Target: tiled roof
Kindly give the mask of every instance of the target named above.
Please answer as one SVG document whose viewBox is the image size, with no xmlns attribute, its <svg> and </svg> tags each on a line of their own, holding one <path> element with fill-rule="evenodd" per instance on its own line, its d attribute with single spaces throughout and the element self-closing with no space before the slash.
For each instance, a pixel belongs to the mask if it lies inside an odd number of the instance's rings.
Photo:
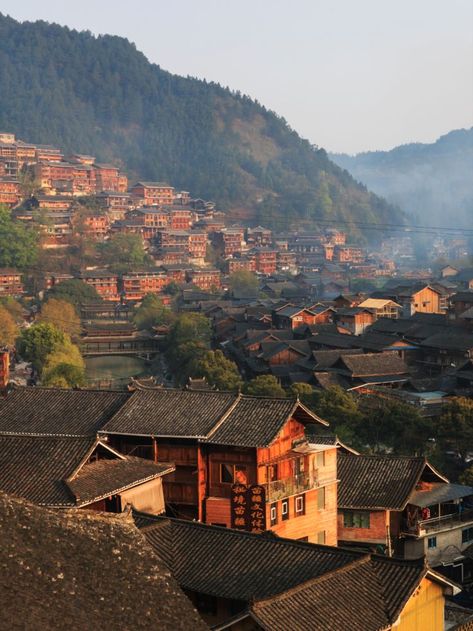
<svg viewBox="0 0 473 631">
<path fill-rule="evenodd" d="M 84 511 L 50 511 L 0 493 L 0 530 L 2 537 L 0 548 L 0 601 L 2 605 L 2 629 L 67 631 L 74 629 L 155 630 L 172 631 L 203 630 L 207 627 L 179 588 L 175 580 L 127 515 L 115 515 Z"/>
<path fill-rule="evenodd" d="M 338 508 L 394 510 L 403 510 L 422 475 L 436 481 L 445 481 L 426 461 L 423 457 L 381 456 L 371 456 L 363 455 L 353 456 L 339 453 L 337 463 L 337 475 L 339 479 L 338 494 Z"/>
<path fill-rule="evenodd" d="M 327 423 L 309 411 L 299 403 L 292 399 L 288 399 L 240 396 L 235 406 L 221 421 L 204 442 L 233 446 L 250 447 L 265 447 L 271 444 L 290 417 L 294 415 L 302 414 L 306 420 L 327 425 Z"/>
<path fill-rule="evenodd" d="M 124 393 L 97 391 L 82 391 L 35 388 L 25 388 L 16 388 L 4 398 L 0 398 L 0 434 L 59 436 L 95 436 L 97 432 L 127 400 L 130 395 Z"/>
<path fill-rule="evenodd" d="M 64 479 L 71 476 L 95 443 L 95 438 L 32 437 L 28 436 L 0 436 L 0 490 L 15 496 L 21 497 L 40 505 L 71 506 L 75 504 L 74 498 L 65 484 Z"/>
<path fill-rule="evenodd" d="M 331 573 L 303 584 L 283 594 L 255 603 L 251 609 L 252 616 L 263 628 L 273 631 L 285 631 L 289 628 L 294 631 L 348 631 L 382 631 L 390 628 L 396 621 L 406 603 L 427 572 L 422 561 L 396 561 L 374 557 L 366 557 Z"/>
<path fill-rule="evenodd" d="M 77 506 L 86 505 L 98 500 L 118 493 L 126 489 L 156 478 L 174 470 L 174 465 L 162 462 L 156 463 L 140 458 L 128 457 L 124 459 L 102 459 L 86 465 L 82 467 L 78 474 L 66 482 L 68 487 L 75 498 Z"/>
<path fill-rule="evenodd" d="M 149 436 L 190 437 L 198 438 L 207 436 L 214 426 L 236 401 L 237 395 L 231 393 L 198 391 L 170 389 L 161 389 L 150 391 L 136 391 L 107 424 L 102 428 L 105 433 L 125 434 Z"/>
<path fill-rule="evenodd" d="M 456 351 L 466 351 L 473 348 L 473 334 L 471 333 L 459 331 L 443 331 L 445 332 L 438 333 L 426 338 L 421 344 L 421 346 L 426 347 L 440 349 L 444 349 Z"/>
<path fill-rule="evenodd" d="M 164 560 L 181 587 L 211 595 L 247 601 L 280 593 L 310 579 L 344 566 L 363 555 L 363 553 L 326 546 L 310 544 L 268 535 L 259 535 L 182 520 L 163 518 L 148 518 L 138 514 L 136 520 L 143 533 L 160 558 Z"/>
<path fill-rule="evenodd" d="M 408 370 L 407 366 L 396 352 L 384 352 L 382 353 L 343 355 L 337 363 L 345 366 L 350 373 L 352 377 L 371 377 L 381 375 L 406 374 Z"/>
<path fill-rule="evenodd" d="M 350 349 L 342 350 L 344 349 L 336 350 L 316 350 L 311 353 L 313 357 L 316 362 L 316 370 L 323 370 L 332 367 L 335 362 L 342 356 L 362 353 L 362 349 Z"/>
</svg>

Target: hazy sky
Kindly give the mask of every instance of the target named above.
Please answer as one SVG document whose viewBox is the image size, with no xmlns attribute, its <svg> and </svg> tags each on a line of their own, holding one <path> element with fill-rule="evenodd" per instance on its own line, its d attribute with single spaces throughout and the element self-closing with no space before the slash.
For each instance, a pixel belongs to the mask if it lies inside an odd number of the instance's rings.
<svg viewBox="0 0 473 631">
<path fill-rule="evenodd" d="M 152 61 L 175 73 L 213 80 L 248 94 L 286 118 L 292 127 L 312 142 L 333 151 L 356 152 L 371 149 L 385 149 L 410 141 L 430 142 L 452 129 L 471 126 L 473 122 L 473 0 L 114 0 L 1 0 L 0 11 L 20 20 L 44 19 L 95 33 L 109 33 L 128 37 Z"/>
</svg>

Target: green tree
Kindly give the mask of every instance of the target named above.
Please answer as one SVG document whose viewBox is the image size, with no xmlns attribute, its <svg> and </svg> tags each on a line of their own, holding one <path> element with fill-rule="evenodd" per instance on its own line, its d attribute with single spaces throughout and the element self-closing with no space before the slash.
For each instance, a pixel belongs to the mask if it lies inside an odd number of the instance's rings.
<svg viewBox="0 0 473 631">
<path fill-rule="evenodd" d="M 172 324 L 168 339 L 168 346 L 178 346 L 183 343 L 191 341 L 196 341 L 201 342 L 205 345 L 210 344 L 211 331 L 210 320 L 200 313 L 188 313 L 180 314 Z"/>
<path fill-rule="evenodd" d="M 310 384 L 302 382 L 295 382 L 289 389 L 289 395 L 292 397 L 299 398 L 300 401 L 310 408 L 314 403 L 314 388 Z"/>
<path fill-rule="evenodd" d="M 47 387 L 52 387 L 71 388 L 84 386 L 86 383 L 84 368 L 75 364 L 66 361 L 61 363 L 57 363 L 49 368 L 46 365 L 43 371 L 41 383 Z"/>
<path fill-rule="evenodd" d="M 260 375 L 248 382 L 244 388 L 244 392 L 249 395 L 256 396 L 286 398 L 286 393 L 274 375 Z"/>
<path fill-rule="evenodd" d="M 13 267 L 21 270 L 32 266 L 38 258 L 38 244 L 39 240 L 38 235 L 32 228 L 12 218 L 11 210 L 0 204 L 0 267 Z"/>
<path fill-rule="evenodd" d="M 71 303 L 74 307 L 79 308 L 82 303 L 93 302 L 102 302 L 102 299 L 95 289 L 95 288 L 78 279 L 68 279 L 52 287 L 47 293 L 46 300 L 53 298 Z"/>
<path fill-rule="evenodd" d="M 170 324 L 174 320 L 174 315 L 170 309 L 164 305 L 160 297 L 154 293 L 146 295 L 141 304 L 135 312 L 133 320 L 139 330 L 148 329 L 152 328 L 154 326 Z"/>
<path fill-rule="evenodd" d="M 42 305 L 39 321 L 52 323 L 56 328 L 73 337 L 77 337 L 81 331 L 81 326 L 80 319 L 72 303 L 68 301 L 55 298 L 50 298 L 47 302 Z"/>
<path fill-rule="evenodd" d="M 464 462 L 467 454 L 473 450 L 473 400 L 462 397 L 456 397 L 447 404 L 444 412 L 439 419 L 437 436 L 440 444 L 444 451 L 448 451 L 452 450 L 459 454 Z"/>
<path fill-rule="evenodd" d="M 1 305 L 0 306 L 0 348 L 6 346 L 14 346 L 16 339 L 18 335 L 18 328 L 14 318 L 13 317 L 10 312 Z"/>
<path fill-rule="evenodd" d="M 171 326 L 166 342 L 166 357 L 169 367 L 175 378 L 176 382 L 181 384 L 185 382 L 190 375 L 190 363 L 194 361 L 198 361 L 209 348 L 210 344 L 211 331 L 210 322 L 206 317 L 201 314 L 195 313 L 185 313 L 178 316 Z"/>
<path fill-rule="evenodd" d="M 41 373 L 44 364 L 48 355 L 58 350 L 65 345 L 67 339 L 65 334 L 50 323 L 42 322 L 31 326 L 30 328 L 22 330 L 17 346 L 20 354 L 24 359 L 31 362 L 37 371 Z"/>
<path fill-rule="evenodd" d="M 257 296 L 259 287 L 259 282 L 257 276 L 252 272 L 245 270 L 239 270 L 229 275 L 229 285 L 232 292 L 236 297 L 249 298 Z"/>
<path fill-rule="evenodd" d="M 152 260 L 145 251 L 143 245 L 143 241 L 140 235 L 123 233 L 118 233 L 112 236 L 110 240 L 102 244 L 99 244 L 98 249 L 101 253 L 103 257 L 103 261 L 115 271 L 128 271 L 132 268 L 137 268 L 152 265 Z"/>
<path fill-rule="evenodd" d="M 197 377 L 205 377 L 208 383 L 219 390 L 230 391 L 236 391 L 240 389 L 242 385 L 242 380 L 235 362 L 228 360 L 220 349 L 215 351 L 207 351 L 198 359 L 192 360 L 189 368 L 190 376 Z"/>
<path fill-rule="evenodd" d="M 2 307 L 8 311 L 17 323 L 23 322 L 23 308 L 21 304 L 11 296 L 6 297 L 0 298 L 0 307 Z"/>
<path fill-rule="evenodd" d="M 428 439 L 432 437 L 434 431 L 430 419 L 422 416 L 414 406 L 401 402 L 373 395 L 362 399 L 359 409 L 364 418 L 358 427 L 358 438 L 374 452 L 383 452 L 387 449 L 402 455 L 420 455 L 425 453 L 428 448 Z"/>
</svg>

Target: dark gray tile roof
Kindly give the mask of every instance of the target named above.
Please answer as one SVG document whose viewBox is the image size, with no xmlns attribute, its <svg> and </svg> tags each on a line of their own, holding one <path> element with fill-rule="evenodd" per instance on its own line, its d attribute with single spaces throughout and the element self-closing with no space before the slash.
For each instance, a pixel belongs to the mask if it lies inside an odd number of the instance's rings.
<svg viewBox="0 0 473 631">
<path fill-rule="evenodd" d="M 203 442 L 233 446 L 250 447 L 267 447 L 273 442 L 284 425 L 293 415 L 311 423 L 318 422 L 326 426 L 328 424 L 311 413 L 293 399 L 267 398 L 262 397 L 240 396 L 235 406 L 216 428 L 209 435 Z"/>
<path fill-rule="evenodd" d="M 118 493 L 126 489 L 156 478 L 174 470 L 174 465 L 162 462 L 158 463 L 143 459 L 128 456 L 124 459 L 103 459 L 84 465 L 73 479 L 67 480 L 66 484 L 75 498 L 77 506 L 86 505 L 98 500 Z"/>
<path fill-rule="evenodd" d="M 208 629 L 181 590 L 168 570 L 133 524 L 130 515 L 113 515 L 80 510 L 52 511 L 0 494 L 0 530 L 2 537 L 0 548 L 0 601 L 2 605 L 2 629 L 69 631 L 73 629 L 113 629 L 117 631 L 142 630 L 184 631 Z"/>
<path fill-rule="evenodd" d="M 404 361 L 400 358 L 396 352 L 384 352 L 382 353 L 343 355 L 335 366 L 345 366 L 352 377 L 371 377 L 381 375 L 403 375 L 408 373 L 408 368 Z"/>
<path fill-rule="evenodd" d="M 207 436 L 214 426 L 236 401 L 237 395 L 231 393 L 198 391 L 171 389 L 161 389 L 152 391 L 136 391 L 109 422 L 104 426 L 103 431 L 109 433 L 150 436 L 190 437 L 197 438 Z"/>
<path fill-rule="evenodd" d="M 446 481 L 433 470 L 423 457 L 348 455 L 339 452 L 337 463 L 337 475 L 339 479 L 338 494 L 338 508 L 367 509 L 378 509 L 403 510 L 421 477 L 428 477 L 436 481 Z"/>
<path fill-rule="evenodd" d="M 280 593 L 310 579 L 344 566 L 363 555 L 363 553 L 333 547 L 310 544 L 268 535 L 259 535 L 187 521 L 167 518 L 149 518 L 138 514 L 135 520 L 150 544 L 167 565 L 181 587 L 216 596 L 247 601 Z"/>
<path fill-rule="evenodd" d="M 97 432 L 120 408 L 131 395 L 124 393 L 97 391 L 81 391 L 26 387 L 14 389 L 4 398 L 0 398 L 0 434 L 30 435 L 95 436 Z"/>
<path fill-rule="evenodd" d="M 409 598 L 427 572 L 422 561 L 397 561 L 367 556 L 342 568 L 308 582 L 280 595 L 255 603 L 251 609 L 252 616 L 264 628 L 273 631 L 285 631 L 289 628 L 294 631 L 347 631 L 384 631 L 394 624 Z"/>
<path fill-rule="evenodd" d="M 21 497 L 40 505 L 73 506 L 75 501 L 64 480 L 73 473 L 96 442 L 95 438 L 32 437 L 28 436 L 0 436 L 0 490 L 15 496 Z"/>
</svg>

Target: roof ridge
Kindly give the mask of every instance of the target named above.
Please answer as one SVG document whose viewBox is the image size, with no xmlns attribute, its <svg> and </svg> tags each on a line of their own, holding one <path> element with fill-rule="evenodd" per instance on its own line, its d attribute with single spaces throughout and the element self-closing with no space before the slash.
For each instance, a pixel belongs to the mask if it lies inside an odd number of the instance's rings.
<svg viewBox="0 0 473 631">
<path fill-rule="evenodd" d="M 253 603 L 252 607 L 264 606 L 267 602 L 283 600 L 302 590 L 313 585 L 325 582 L 333 577 L 350 571 L 360 566 L 369 565 L 371 561 L 369 552 L 362 557 L 351 562 L 341 567 L 321 575 L 312 578 L 302 582 L 295 586 L 278 594 L 262 599 L 258 600 Z"/>
<path fill-rule="evenodd" d="M 197 527 L 206 530 L 218 532 L 228 537 L 239 538 L 248 538 L 256 540 L 287 545 L 293 547 L 304 549 L 312 549 L 336 556 L 347 555 L 359 558 L 361 555 L 366 556 L 366 554 L 349 548 L 338 547 L 322 544 L 317 544 L 278 536 L 270 537 L 265 534 L 258 534 L 247 531 L 233 529 L 213 524 L 209 524 L 194 520 L 190 520 L 166 516 L 155 516 L 137 511 L 133 511 L 138 515 L 149 519 L 157 524 L 162 521 L 168 521 L 172 523 L 176 526 L 180 526 L 189 529 Z M 141 529 L 149 529 L 155 526 L 153 524 L 148 524 Z"/>
</svg>

